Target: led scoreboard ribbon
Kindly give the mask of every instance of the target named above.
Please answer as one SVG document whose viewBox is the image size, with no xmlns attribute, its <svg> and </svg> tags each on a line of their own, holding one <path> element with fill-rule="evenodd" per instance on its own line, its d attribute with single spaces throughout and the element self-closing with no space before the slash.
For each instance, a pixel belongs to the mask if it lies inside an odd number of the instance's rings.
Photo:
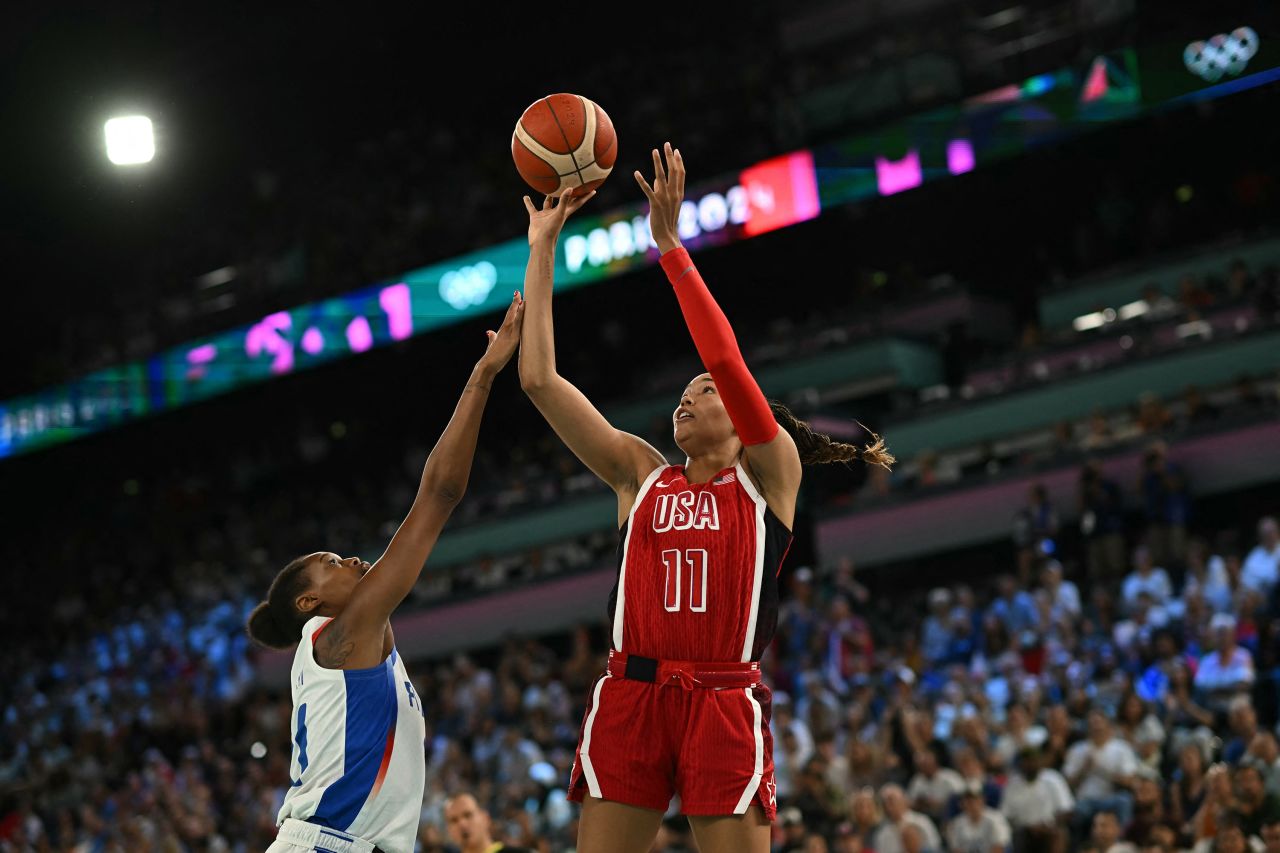
<svg viewBox="0 0 1280 853">
<path fill-rule="evenodd" d="M 1083 68 L 1041 75 L 861 136 L 763 161 L 733 176 L 693 186 L 681 208 L 678 228 L 683 242 L 692 251 L 749 238 L 817 217 L 824 208 L 905 191 L 931 180 L 967 172 L 1034 147 L 1192 98 L 1209 98 L 1260 85 L 1280 76 L 1280 61 L 1268 54 L 1268 44 L 1249 30 L 1250 74 L 1210 86 L 1189 63 L 1178 80 L 1164 74 L 1156 87 L 1159 97 L 1139 89 L 1138 54 L 1129 50 L 1098 57 Z M 522 286 L 528 242 L 521 237 L 408 273 L 383 283 L 269 315 L 252 324 L 199 339 L 139 361 L 101 370 L 27 396 L 0 402 L 0 458 L 41 448 L 332 360 L 412 337 L 475 315 L 504 309 L 511 291 Z M 562 235 L 556 260 L 558 290 L 591 284 L 657 262 L 643 202 L 596 217 L 575 217 Z M 1183 63 L 1183 44 L 1142 60 Z"/>
</svg>

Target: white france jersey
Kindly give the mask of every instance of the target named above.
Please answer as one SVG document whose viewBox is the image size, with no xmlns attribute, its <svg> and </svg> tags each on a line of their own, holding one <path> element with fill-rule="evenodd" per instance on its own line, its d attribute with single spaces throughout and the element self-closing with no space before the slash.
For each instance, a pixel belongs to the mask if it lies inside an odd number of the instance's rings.
<svg viewBox="0 0 1280 853">
<path fill-rule="evenodd" d="M 326 669 L 315 662 L 313 652 L 316 636 L 332 621 L 326 617 L 314 617 L 305 623 L 292 667 L 293 747 L 290 772 L 291 784 L 277 818 L 277 825 L 289 818 L 303 820 L 362 838 L 389 853 L 413 853 L 425 786 L 425 724 L 421 702 L 394 647 L 385 662 L 367 669 L 345 670 Z"/>
</svg>

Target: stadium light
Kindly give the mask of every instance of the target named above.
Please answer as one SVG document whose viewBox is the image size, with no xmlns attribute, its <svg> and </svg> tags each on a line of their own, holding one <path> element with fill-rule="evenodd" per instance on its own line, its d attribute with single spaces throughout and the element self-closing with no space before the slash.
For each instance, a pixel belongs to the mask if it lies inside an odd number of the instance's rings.
<svg viewBox="0 0 1280 853">
<path fill-rule="evenodd" d="M 151 120 L 147 116 L 136 115 L 112 118 L 106 122 L 104 128 L 108 157 L 114 165 L 135 165 L 147 163 L 153 159 L 155 152 L 153 129 Z"/>
</svg>

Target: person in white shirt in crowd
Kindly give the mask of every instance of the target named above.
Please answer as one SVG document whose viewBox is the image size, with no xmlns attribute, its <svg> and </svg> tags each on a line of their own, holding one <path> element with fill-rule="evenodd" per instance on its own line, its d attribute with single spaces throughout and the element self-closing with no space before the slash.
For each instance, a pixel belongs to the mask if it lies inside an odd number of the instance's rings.
<svg viewBox="0 0 1280 853">
<path fill-rule="evenodd" d="M 885 821 L 872 836 L 870 846 L 878 853 L 904 853 L 908 849 L 904 843 L 904 829 L 912 827 L 921 834 L 924 850 L 937 850 L 941 845 L 940 836 L 933 821 L 925 815 L 909 809 L 905 793 L 899 785 L 889 784 L 882 787 L 880 791 L 881 804 L 885 817 Z"/>
<path fill-rule="evenodd" d="M 1203 539 L 1191 539 L 1188 545 L 1186 579 L 1183 593 L 1184 597 L 1194 594 L 1199 594 L 1207 605 L 1215 612 L 1227 612 L 1232 609 L 1233 592 L 1223 557 L 1210 553 L 1207 543 Z"/>
<path fill-rule="evenodd" d="M 1138 853 L 1137 848 L 1131 843 L 1122 840 L 1122 824 L 1115 812 L 1104 810 L 1095 814 L 1092 824 L 1091 844 L 1101 853 Z"/>
<path fill-rule="evenodd" d="M 983 799 L 983 790 L 980 783 L 967 785 L 961 796 L 961 813 L 950 822 L 947 829 L 947 848 L 954 853 L 1004 853 L 1011 842 L 1011 831 L 1009 823 L 1002 813 L 987 807 Z"/>
<path fill-rule="evenodd" d="M 962 793 L 965 788 L 964 780 L 954 769 L 940 766 L 936 753 L 929 747 L 917 750 L 914 754 L 915 773 L 909 783 L 907 795 L 913 807 L 918 811 L 927 815 L 937 823 L 946 820 L 952 798 Z"/>
<path fill-rule="evenodd" d="M 1078 618 L 1082 611 L 1080 594 L 1077 586 L 1072 581 L 1064 579 L 1063 565 L 1058 560 L 1048 560 L 1040 572 L 1041 584 L 1052 596 L 1052 607 L 1051 614 L 1055 622 L 1064 622 Z"/>
<path fill-rule="evenodd" d="M 1247 692 L 1253 685 L 1256 677 L 1251 652 L 1236 643 L 1236 619 L 1228 614 L 1218 613 L 1210 620 L 1210 628 L 1213 634 L 1214 648 L 1202 656 L 1194 680 L 1194 686 L 1206 694 L 1207 701 L 1211 709 L 1223 709 L 1234 696 Z"/>
<path fill-rule="evenodd" d="M 1039 747 L 1047 740 L 1048 733 L 1045 728 L 1034 723 L 1025 705 L 1018 702 L 1009 706 L 1006 717 L 1006 730 L 996 739 L 992 752 L 993 757 L 997 765 L 1006 767 L 1012 765 L 1020 752 L 1025 749 Z"/>
<path fill-rule="evenodd" d="M 902 830 L 903 853 L 940 853 L 939 847 L 929 843 L 926 835 L 917 825 L 907 824 Z"/>
<path fill-rule="evenodd" d="M 1000 812 L 1008 819 L 1016 841 L 1015 849 L 1029 853 L 1057 853 L 1066 849 L 1068 824 L 1076 803 L 1065 778 L 1055 770 L 1044 766 L 1043 753 L 1037 748 L 1025 748 L 1018 753 L 1015 772 L 1010 777 L 1004 789 Z"/>
<path fill-rule="evenodd" d="M 1280 526 L 1275 518 L 1268 516 L 1261 519 L 1257 525 L 1258 544 L 1248 554 L 1243 565 L 1243 584 L 1264 594 L 1269 594 L 1280 576 Z"/>
<path fill-rule="evenodd" d="M 1089 712 L 1087 720 L 1087 738 L 1071 747 L 1066 754 L 1063 766 L 1063 774 L 1077 795 L 1076 815 L 1081 822 L 1091 820 L 1098 812 L 1109 811 L 1119 818 L 1121 825 L 1126 825 L 1132 815 L 1132 796 L 1130 792 L 1138 763 L 1136 755 L 1128 743 L 1114 734 L 1111 720 L 1100 710 L 1095 708 Z"/>
<path fill-rule="evenodd" d="M 1133 550 L 1133 563 L 1134 569 L 1124 580 L 1122 588 L 1122 601 L 1124 609 L 1129 613 L 1137 607 L 1140 593 L 1146 592 L 1150 595 L 1153 604 L 1163 606 L 1172 597 L 1172 587 L 1167 572 L 1163 569 L 1154 565 L 1150 550 L 1143 544 Z"/>
</svg>

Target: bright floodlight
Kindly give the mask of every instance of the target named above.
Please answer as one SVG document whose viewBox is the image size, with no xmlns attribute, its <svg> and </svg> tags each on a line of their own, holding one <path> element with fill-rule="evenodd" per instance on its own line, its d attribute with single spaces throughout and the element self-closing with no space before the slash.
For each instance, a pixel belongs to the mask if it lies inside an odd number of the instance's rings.
<svg viewBox="0 0 1280 853">
<path fill-rule="evenodd" d="M 152 123 L 147 116 L 126 116 L 109 119 L 105 125 L 105 134 L 108 158 L 116 165 L 135 165 L 149 162 L 154 158 L 155 150 Z"/>
</svg>

